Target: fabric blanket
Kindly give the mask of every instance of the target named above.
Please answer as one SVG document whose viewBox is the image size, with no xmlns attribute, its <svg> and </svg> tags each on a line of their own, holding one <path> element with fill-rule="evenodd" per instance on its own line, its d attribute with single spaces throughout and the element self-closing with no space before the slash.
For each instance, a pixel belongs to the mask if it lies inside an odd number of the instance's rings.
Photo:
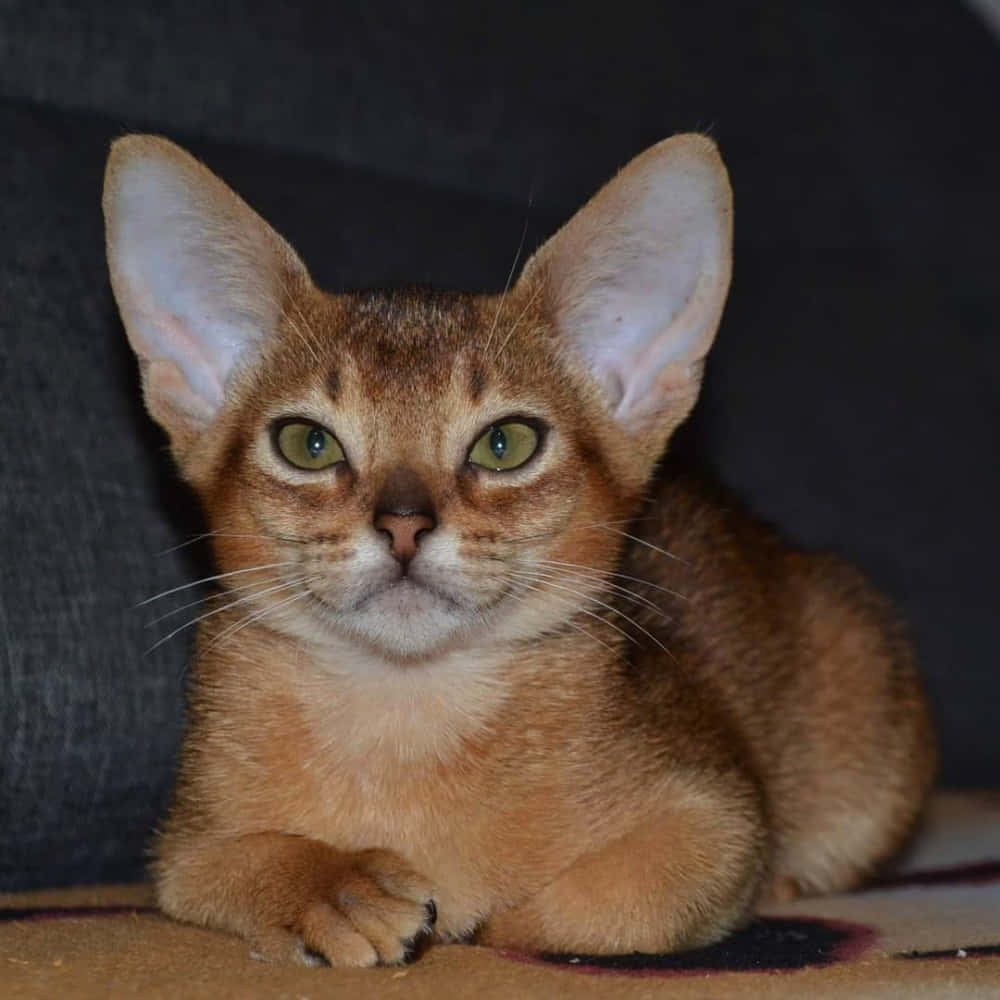
<svg viewBox="0 0 1000 1000">
<path fill-rule="evenodd" d="M 367 996 L 420 998 L 465 997 L 735 997 L 739 998 L 864 997 L 1000 997 L 1000 793 L 940 793 L 933 802 L 924 827 L 899 865 L 863 890 L 833 897 L 804 899 L 767 908 L 749 927 L 716 946 L 674 955 L 632 955 L 601 958 L 583 955 L 529 955 L 461 945 L 433 948 L 409 967 L 368 970 L 281 968 L 252 961 L 246 946 L 235 937 L 172 923 L 154 911 L 148 886 L 107 886 L 0 896 L 0 998 L 100 997 L 331 998 Z"/>
</svg>

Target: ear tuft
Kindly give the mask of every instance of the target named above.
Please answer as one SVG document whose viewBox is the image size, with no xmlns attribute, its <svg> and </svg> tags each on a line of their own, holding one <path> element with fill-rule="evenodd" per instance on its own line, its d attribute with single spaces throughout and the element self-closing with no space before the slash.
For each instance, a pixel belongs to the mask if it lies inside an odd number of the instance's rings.
<svg viewBox="0 0 1000 1000">
<path fill-rule="evenodd" d="M 713 141 L 701 135 L 679 135 L 657 144 L 634 159 L 536 253 L 524 273 L 546 282 L 549 301 L 558 329 L 603 386 L 612 413 L 631 433 L 666 435 L 687 415 L 697 396 L 704 361 L 721 317 L 731 273 L 732 197 L 727 173 Z"/>
<path fill-rule="evenodd" d="M 181 148 L 158 136 L 130 135 L 113 143 L 106 168 L 103 202 L 111 282 L 125 327 L 142 369 L 147 408 L 175 440 L 188 439 L 206 429 L 223 403 L 230 378 L 239 365 L 251 359 L 278 324 L 289 277 L 296 273 L 307 279 L 307 272 L 289 245 L 219 179 Z"/>
</svg>

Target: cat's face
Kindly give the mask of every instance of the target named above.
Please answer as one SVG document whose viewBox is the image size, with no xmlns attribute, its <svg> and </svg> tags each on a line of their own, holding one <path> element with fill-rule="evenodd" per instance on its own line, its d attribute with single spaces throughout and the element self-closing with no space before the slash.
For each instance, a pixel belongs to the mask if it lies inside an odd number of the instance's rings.
<svg viewBox="0 0 1000 1000">
<path fill-rule="evenodd" d="M 224 580 L 240 587 L 241 624 L 260 623 L 312 642 L 347 641 L 394 662 L 421 660 L 458 645 L 473 648 L 528 638 L 564 624 L 578 611 L 593 614 L 590 598 L 612 566 L 626 522 L 670 433 L 690 408 L 726 293 L 729 262 L 729 189 L 720 160 L 705 139 L 671 139 L 640 157 L 537 253 L 506 297 L 477 297 L 417 291 L 329 296 L 317 290 L 289 246 L 204 168 L 165 141 L 138 137 L 118 143 L 110 159 L 105 197 L 112 282 L 142 368 L 148 408 L 168 431 L 181 469 L 203 498 Z"/>
<path fill-rule="evenodd" d="M 542 306 L 525 302 L 522 292 L 500 300 L 415 292 L 328 297 L 315 295 L 292 310 L 277 343 L 220 420 L 212 473 L 204 489 L 222 571 L 262 565 L 259 601 L 250 601 L 247 612 L 269 608 L 272 624 L 320 642 L 332 633 L 395 659 L 421 658 L 458 643 L 476 646 L 532 635 L 565 619 L 568 608 L 584 606 L 597 581 L 592 570 L 608 566 L 622 537 L 603 526 L 621 524 L 635 498 L 636 474 L 627 439 L 579 377 L 561 361 Z M 606 451 L 624 453 L 625 463 L 604 457 Z"/>
</svg>

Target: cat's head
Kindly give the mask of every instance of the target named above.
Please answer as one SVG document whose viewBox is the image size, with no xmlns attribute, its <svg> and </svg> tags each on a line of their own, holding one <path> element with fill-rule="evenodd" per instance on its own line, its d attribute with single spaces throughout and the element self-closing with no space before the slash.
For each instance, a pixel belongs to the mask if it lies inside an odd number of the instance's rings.
<svg viewBox="0 0 1000 1000">
<path fill-rule="evenodd" d="M 721 315 L 730 276 L 731 194 L 725 168 L 708 138 L 686 134 L 659 143 L 634 160 L 534 255 L 506 296 L 472 296 L 419 290 L 331 295 L 318 291 L 293 249 L 213 174 L 178 147 L 160 138 L 134 135 L 115 142 L 108 164 L 104 196 L 110 276 L 128 336 L 140 360 L 147 409 L 169 434 L 175 459 L 206 505 L 221 569 L 242 592 L 242 615 L 317 643 L 337 636 L 397 662 L 420 660 L 462 643 L 477 646 L 533 636 L 560 625 L 597 590 L 601 573 L 612 569 L 626 523 L 670 435 L 695 403 L 704 361 Z"/>
</svg>

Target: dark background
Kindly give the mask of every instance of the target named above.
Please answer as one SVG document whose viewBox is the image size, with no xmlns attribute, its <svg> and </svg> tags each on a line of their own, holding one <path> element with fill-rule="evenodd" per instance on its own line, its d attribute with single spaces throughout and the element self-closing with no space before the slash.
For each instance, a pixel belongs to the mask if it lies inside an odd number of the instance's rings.
<svg viewBox="0 0 1000 1000">
<path fill-rule="evenodd" d="M 0 889 L 137 876 L 150 827 L 164 807 L 180 730 L 186 632 L 145 654 L 183 615 L 147 629 L 160 611 L 133 608 L 140 599 L 209 572 L 197 545 L 158 556 L 198 531 L 197 517 L 139 403 L 137 378 L 107 286 L 99 204 L 102 164 L 110 138 L 129 130 L 160 131 L 191 147 L 296 244 L 320 282 L 333 289 L 405 280 L 495 291 L 503 285 L 526 219 L 530 251 L 633 154 L 674 131 L 707 130 L 718 140 L 732 175 L 737 209 L 735 282 L 698 408 L 678 444 L 796 542 L 843 552 L 895 598 L 911 624 L 944 737 L 942 781 L 953 786 L 998 784 L 1000 687 L 995 650 L 1000 479 L 997 460 L 1000 284 L 998 280 L 1000 47 L 978 15 L 958 2 L 583 3 L 565 4 L 206 2 L 0 0 L 0 740 Z"/>
</svg>

